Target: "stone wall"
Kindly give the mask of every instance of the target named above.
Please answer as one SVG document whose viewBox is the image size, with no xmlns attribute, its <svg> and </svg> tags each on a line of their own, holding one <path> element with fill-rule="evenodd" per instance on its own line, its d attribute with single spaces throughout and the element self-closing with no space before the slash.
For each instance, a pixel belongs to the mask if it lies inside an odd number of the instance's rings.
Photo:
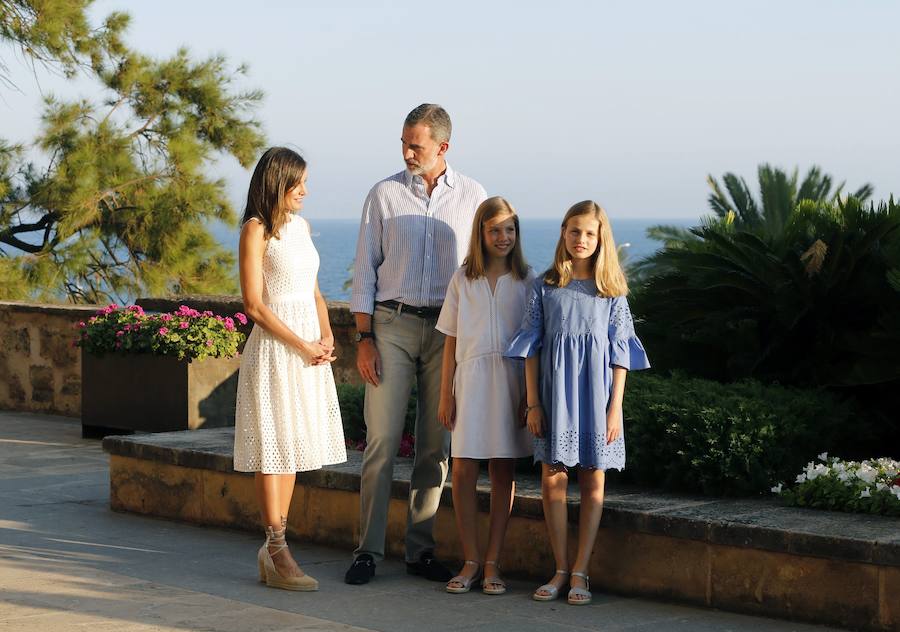
<svg viewBox="0 0 900 632">
<path fill-rule="evenodd" d="M 74 306 L 0 301 L 0 409 L 58 414 L 77 417 L 81 414 L 81 363 L 80 350 L 72 346 L 77 322 L 85 320 L 101 307 L 96 305 Z M 360 380 L 355 368 L 354 322 L 347 302 L 329 302 L 329 314 L 335 337 L 337 360 L 333 365 L 336 381 L 359 384 Z M 170 311 L 183 304 L 202 310 L 211 309 L 217 313 L 230 314 L 243 310 L 240 296 L 186 296 L 175 299 L 140 299 L 136 302 L 149 311 Z"/>
<path fill-rule="evenodd" d="M 72 346 L 75 337 L 75 326 L 80 321 L 85 320 L 97 310 L 99 306 L 81 306 L 7 302 L 0 302 L 0 409 L 79 416 L 81 403 L 81 371 L 80 350 Z"/>
</svg>

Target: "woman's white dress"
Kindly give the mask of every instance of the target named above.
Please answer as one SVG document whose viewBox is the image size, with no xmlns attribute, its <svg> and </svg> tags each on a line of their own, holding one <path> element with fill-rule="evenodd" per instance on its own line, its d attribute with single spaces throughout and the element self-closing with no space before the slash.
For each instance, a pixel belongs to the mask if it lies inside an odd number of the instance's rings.
<svg viewBox="0 0 900 632">
<path fill-rule="evenodd" d="M 307 364 L 301 355 L 258 326 L 254 326 L 243 350 L 238 383 L 235 426 L 234 470 L 247 472 L 288 473 L 317 469 L 325 465 L 346 461 L 346 449 L 332 369 L 329 364 L 314 366 Z M 267 241 L 263 257 L 264 303 L 303 340 L 319 340 L 321 335 L 314 295 L 315 282 L 320 260 L 310 236 L 308 222 L 293 214 L 281 229 L 279 239 L 271 238 Z"/>
<path fill-rule="evenodd" d="M 533 281 L 532 273 L 524 280 L 518 280 L 508 273 L 498 279 L 493 293 L 486 278 L 466 279 L 464 268 L 459 268 L 452 277 L 436 328 L 443 333 L 456 338 L 456 370 L 454 378 L 454 390 L 456 405 L 456 421 L 451 440 L 452 457 L 481 459 L 531 456 L 533 452 L 531 435 L 517 420 L 518 407 L 524 396 L 524 362 L 503 356 L 522 319 L 528 292 Z"/>
</svg>

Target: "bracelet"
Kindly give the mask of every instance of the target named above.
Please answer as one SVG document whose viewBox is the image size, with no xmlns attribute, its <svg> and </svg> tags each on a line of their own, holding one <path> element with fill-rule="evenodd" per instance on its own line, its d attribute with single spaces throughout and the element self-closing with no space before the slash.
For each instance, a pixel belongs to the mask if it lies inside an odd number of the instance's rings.
<svg viewBox="0 0 900 632">
<path fill-rule="evenodd" d="M 526 405 L 525 410 L 525 414 L 527 415 L 532 409 L 536 409 L 541 407 L 541 404 L 537 404 L 532 406 Z"/>
</svg>

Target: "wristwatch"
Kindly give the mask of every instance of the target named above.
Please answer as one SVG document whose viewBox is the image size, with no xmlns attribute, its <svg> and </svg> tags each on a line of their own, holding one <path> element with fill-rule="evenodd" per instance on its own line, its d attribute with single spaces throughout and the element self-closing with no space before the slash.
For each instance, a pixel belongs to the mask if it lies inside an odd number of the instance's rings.
<svg viewBox="0 0 900 632">
<path fill-rule="evenodd" d="M 373 331 L 364 331 L 360 332 L 358 331 L 355 335 L 355 342 L 359 343 L 364 339 L 368 338 L 374 340 L 375 336 Z"/>
</svg>

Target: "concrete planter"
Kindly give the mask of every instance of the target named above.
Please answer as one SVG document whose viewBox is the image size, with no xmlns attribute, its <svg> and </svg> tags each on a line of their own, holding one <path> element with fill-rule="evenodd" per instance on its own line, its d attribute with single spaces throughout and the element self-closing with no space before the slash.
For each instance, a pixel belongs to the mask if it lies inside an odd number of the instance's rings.
<svg viewBox="0 0 900 632">
<path fill-rule="evenodd" d="M 166 356 L 113 354 L 97 356 L 82 351 L 82 435 L 88 437 L 137 432 L 157 432 L 229 426 L 233 427 L 238 373 L 240 358 L 188 361 Z"/>
</svg>

